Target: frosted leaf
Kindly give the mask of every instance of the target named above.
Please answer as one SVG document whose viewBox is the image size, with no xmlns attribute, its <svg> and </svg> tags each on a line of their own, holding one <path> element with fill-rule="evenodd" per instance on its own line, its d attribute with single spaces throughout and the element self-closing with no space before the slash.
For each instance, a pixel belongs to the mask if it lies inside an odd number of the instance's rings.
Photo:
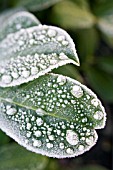
<svg viewBox="0 0 113 170">
<path fill-rule="evenodd" d="M 61 158 L 72 157 L 82 154 L 90 149 L 96 142 L 98 137 L 95 129 L 99 129 L 104 128 L 106 119 L 106 114 L 104 109 L 100 101 L 98 100 L 96 95 L 88 88 L 77 81 L 67 77 L 59 75 L 51 74 L 46 74 L 33 81 L 23 85 L 10 88 L 0 88 L 0 128 L 21 145 L 34 152 L 51 157 Z M 82 96 L 79 98 L 72 94 L 73 88 L 77 95 L 77 90 L 82 92 Z M 63 85 L 61 83 L 63 80 Z"/>
<path fill-rule="evenodd" d="M 66 64 L 71 63 L 76 64 L 74 65 L 79 65 L 79 60 L 76 51 L 74 43 L 69 35 L 63 30 L 59 28 L 51 26 L 45 26 L 39 25 L 39 26 L 26 29 L 22 29 L 19 31 L 15 33 L 9 34 L 8 35 L 0 44 L 0 60 L 1 58 L 0 67 L 0 86 L 5 87 L 19 85 L 23 83 L 31 81 L 49 72 L 53 69 Z M 58 83 L 62 84 L 65 83 L 65 80 L 59 80 L 63 78 L 60 77 L 58 81 L 62 81 Z M 7 76 L 9 79 L 9 81 L 4 80 L 4 76 Z M 59 38 L 60 36 L 60 40 L 59 42 Z"/>
<path fill-rule="evenodd" d="M 26 11 L 22 11 L 20 12 L 14 13 L 16 14 L 9 17 L 9 18 L 4 21 L 0 28 L 0 41 L 4 39 L 6 37 L 7 37 L 8 34 L 17 32 L 18 31 L 25 28 L 29 28 L 30 27 L 39 25 L 40 23 L 35 17 L 35 16 Z"/>
</svg>

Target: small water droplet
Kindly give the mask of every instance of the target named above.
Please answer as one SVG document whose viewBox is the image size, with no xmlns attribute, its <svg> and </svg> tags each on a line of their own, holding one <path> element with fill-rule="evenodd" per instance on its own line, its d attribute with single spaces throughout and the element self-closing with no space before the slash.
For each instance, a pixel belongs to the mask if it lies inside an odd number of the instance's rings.
<svg viewBox="0 0 113 170">
<path fill-rule="evenodd" d="M 79 145 L 78 150 L 80 151 L 84 151 L 84 146 L 83 145 Z"/>
<path fill-rule="evenodd" d="M 65 36 L 58 36 L 57 39 L 57 41 L 61 42 L 61 41 L 65 40 Z"/>
<path fill-rule="evenodd" d="M 48 143 L 46 144 L 47 148 L 52 148 L 53 146 L 53 144 L 52 143 Z"/>
<path fill-rule="evenodd" d="M 66 40 L 62 41 L 62 45 L 67 46 L 69 44 L 68 41 L 64 41 Z"/>
<path fill-rule="evenodd" d="M 93 145 L 94 141 L 94 140 L 93 136 L 89 136 L 91 137 L 86 138 L 86 143 L 91 146 Z"/>
<path fill-rule="evenodd" d="M 96 107 L 97 107 L 99 103 L 98 99 L 92 99 L 91 102 L 91 104 L 95 106 Z"/>
<path fill-rule="evenodd" d="M 41 131 L 37 130 L 34 134 L 36 137 L 40 137 L 42 135 Z"/>
<path fill-rule="evenodd" d="M 66 82 L 66 78 L 64 76 L 60 75 L 59 77 L 58 75 L 57 82 L 58 83 L 61 85 L 65 84 Z"/>
<path fill-rule="evenodd" d="M 41 126 L 43 124 L 43 120 L 41 118 L 37 118 L 36 122 L 37 124 L 37 126 Z"/>
<path fill-rule="evenodd" d="M 68 60 L 68 58 L 64 53 L 60 53 L 59 58 L 62 60 Z"/>
<path fill-rule="evenodd" d="M 64 149 L 64 143 L 60 143 L 59 145 L 60 149 Z"/>
<path fill-rule="evenodd" d="M 56 31 L 54 30 L 48 30 L 47 34 L 48 34 L 49 37 L 55 37 L 56 35 Z"/>
<path fill-rule="evenodd" d="M 42 116 L 46 114 L 46 113 L 43 109 L 39 108 L 36 110 L 37 115 Z"/>
<path fill-rule="evenodd" d="M 32 67 L 31 69 L 31 73 L 32 75 L 36 75 L 38 72 L 38 68 L 36 67 Z"/>
<path fill-rule="evenodd" d="M 69 153 L 70 155 L 74 153 L 73 149 L 69 148 L 68 147 L 66 151 L 68 155 Z"/>
<path fill-rule="evenodd" d="M 33 142 L 33 146 L 36 147 L 41 147 L 42 143 L 40 140 L 34 140 Z"/>
<path fill-rule="evenodd" d="M 29 123 L 27 123 L 27 128 L 26 126 L 27 130 L 30 130 L 31 126 L 31 124 Z"/>
<path fill-rule="evenodd" d="M 16 72 L 12 72 L 11 74 L 13 78 L 17 79 L 19 76 L 20 75 Z"/>
<path fill-rule="evenodd" d="M 53 135 L 49 135 L 51 136 L 48 136 L 49 140 L 53 141 L 54 140 L 54 136 Z"/>
</svg>

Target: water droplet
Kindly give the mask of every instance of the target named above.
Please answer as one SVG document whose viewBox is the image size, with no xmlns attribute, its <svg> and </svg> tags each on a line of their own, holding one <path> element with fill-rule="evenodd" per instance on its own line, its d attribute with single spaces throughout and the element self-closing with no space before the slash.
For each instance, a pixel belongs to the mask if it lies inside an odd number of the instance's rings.
<svg viewBox="0 0 113 170">
<path fill-rule="evenodd" d="M 67 140 L 69 144 L 73 145 L 77 145 L 79 141 L 78 134 L 71 130 L 67 130 L 66 135 L 66 140 Z"/>
<path fill-rule="evenodd" d="M 65 36 L 58 36 L 57 39 L 57 41 L 61 42 L 61 41 L 65 40 Z"/>
<path fill-rule="evenodd" d="M 36 75 L 38 72 L 38 68 L 36 67 L 32 67 L 31 69 L 31 73 L 32 75 Z"/>
<path fill-rule="evenodd" d="M 54 140 L 54 136 L 53 135 L 49 135 L 51 136 L 48 136 L 49 140 L 53 141 Z"/>
<path fill-rule="evenodd" d="M 80 86 L 76 85 L 74 85 L 71 91 L 72 94 L 77 98 L 79 98 L 83 96 L 83 91 Z"/>
<path fill-rule="evenodd" d="M 13 115 L 18 112 L 17 111 L 15 108 L 14 108 L 9 108 L 6 113 L 8 114 L 6 115 Z"/>
<path fill-rule="evenodd" d="M 71 155 L 72 154 L 74 153 L 73 149 L 69 148 L 67 148 L 66 152 Z"/>
<path fill-rule="evenodd" d="M 94 141 L 94 140 L 93 136 L 89 136 L 91 137 L 86 138 L 86 143 L 91 146 L 93 145 Z"/>
<path fill-rule="evenodd" d="M 42 135 L 41 130 L 40 132 L 39 130 L 34 133 L 34 134 L 36 137 L 40 137 Z"/>
<path fill-rule="evenodd" d="M 60 149 L 64 149 L 64 143 L 60 143 L 59 145 Z"/>
<path fill-rule="evenodd" d="M 2 82 L 6 84 L 8 84 L 12 81 L 12 77 L 9 75 L 3 75 L 2 78 Z"/>
<path fill-rule="evenodd" d="M 36 122 L 37 124 L 37 126 L 41 126 L 43 124 L 43 120 L 41 118 L 37 118 Z"/>
<path fill-rule="evenodd" d="M 30 130 L 31 126 L 31 124 L 29 123 L 27 123 L 27 128 L 26 126 L 27 130 Z"/>
<path fill-rule="evenodd" d="M 94 114 L 94 119 L 99 120 L 101 120 L 103 117 L 103 113 L 100 111 L 96 111 Z"/>
<path fill-rule="evenodd" d="M 84 151 L 84 146 L 83 145 L 79 145 L 78 150 L 80 151 Z"/>
<path fill-rule="evenodd" d="M 62 41 L 62 45 L 67 46 L 69 44 L 68 41 L 64 41 L 66 40 Z"/>
<path fill-rule="evenodd" d="M 47 148 L 52 148 L 53 146 L 53 144 L 51 143 L 47 143 L 46 147 L 47 145 Z"/>
<path fill-rule="evenodd" d="M 33 146 L 36 147 L 41 147 L 42 143 L 40 140 L 34 140 L 33 142 Z"/>
<path fill-rule="evenodd" d="M 16 72 L 12 72 L 11 74 L 13 78 L 17 79 L 19 76 L 20 75 Z"/>
<path fill-rule="evenodd" d="M 65 84 L 66 82 L 66 78 L 64 76 L 60 75 L 59 77 L 58 75 L 57 82 L 58 83 L 61 85 Z"/>
<path fill-rule="evenodd" d="M 27 70 L 25 70 L 22 72 L 22 76 L 25 78 L 28 78 L 30 74 L 31 73 Z"/>
<path fill-rule="evenodd" d="M 91 104 L 95 106 L 96 107 L 97 107 L 99 103 L 98 99 L 92 99 L 91 102 Z"/>
<path fill-rule="evenodd" d="M 64 53 L 60 53 L 59 58 L 62 60 L 68 60 L 68 58 Z"/>
<path fill-rule="evenodd" d="M 47 34 L 48 34 L 49 37 L 55 37 L 56 35 L 56 31 L 54 30 L 48 30 Z"/>
<path fill-rule="evenodd" d="M 36 110 L 37 115 L 42 116 L 46 114 L 46 113 L 43 109 L 39 108 Z"/>
</svg>

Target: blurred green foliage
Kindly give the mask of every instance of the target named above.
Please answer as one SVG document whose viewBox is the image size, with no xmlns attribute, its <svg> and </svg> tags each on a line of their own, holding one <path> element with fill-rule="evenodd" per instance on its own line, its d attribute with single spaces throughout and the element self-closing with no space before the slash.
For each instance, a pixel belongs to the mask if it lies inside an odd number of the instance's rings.
<svg viewBox="0 0 113 170">
<path fill-rule="evenodd" d="M 65 29 L 69 33 L 73 39 L 76 45 L 77 52 L 79 56 L 81 64 L 79 68 L 72 65 L 68 65 L 61 67 L 53 71 L 57 73 L 63 72 L 62 74 L 69 76 L 82 82 L 94 90 L 97 94 L 102 100 L 106 106 L 109 111 L 109 105 L 112 106 L 113 104 L 113 0 L 34 0 L 0 0 L 0 11 L 3 12 L 12 8 L 22 7 L 26 7 L 28 11 L 32 11 L 37 18 L 43 23 L 50 25 L 55 25 Z M 83 160 L 87 157 L 78 158 L 78 163 L 75 157 L 75 163 L 72 159 L 73 167 L 67 165 L 66 161 L 57 161 L 54 159 L 47 158 L 40 155 L 35 154 L 31 153 L 23 148 L 12 143 L 9 137 L 7 137 L 4 133 L 0 132 L 0 170 L 55 170 L 65 168 L 65 170 L 75 170 L 73 169 L 82 170 L 107 170 L 103 167 L 97 166 L 95 165 L 99 163 L 94 162 L 94 165 L 88 166 L 83 166 Z M 105 161 L 100 163 L 109 167 L 110 169 L 110 165 L 104 154 L 101 155 L 105 157 Z M 101 143 L 100 146 L 99 151 L 101 151 Z M 109 124 L 106 126 L 110 126 Z M 108 143 L 110 142 L 108 139 Z M 109 159 L 109 155 L 107 158 Z M 107 113 L 110 114 L 110 112 Z"/>
</svg>

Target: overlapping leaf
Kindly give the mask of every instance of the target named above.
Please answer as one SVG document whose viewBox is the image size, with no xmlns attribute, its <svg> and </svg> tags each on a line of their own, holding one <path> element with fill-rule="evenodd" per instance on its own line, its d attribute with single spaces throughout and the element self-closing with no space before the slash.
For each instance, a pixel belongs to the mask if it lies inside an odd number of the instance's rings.
<svg viewBox="0 0 113 170">
<path fill-rule="evenodd" d="M 59 28 L 50 26 L 40 25 L 39 26 L 26 29 L 23 29 L 15 33 L 9 34 L 0 44 L 1 63 L 0 64 L 0 86 L 6 87 L 7 86 L 13 86 L 21 84 L 32 80 L 50 71 L 55 68 L 68 63 L 72 63 L 76 65 L 79 65 L 79 60 L 76 53 L 75 46 L 72 40 L 68 34 L 63 30 Z"/>
<path fill-rule="evenodd" d="M 8 34 L 17 32 L 18 31 L 25 28 L 29 28 L 30 27 L 39 25 L 40 23 L 35 17 L 35 16 L 26 11 L 23 11 L 15 13 L 15 15 L 13 15 L 7 19 L 5 19 L 5 20 L 2 24 L 1 22 L 0 35 L 0 41 L 4 39 L 6 37 L 7 37 Z"/>
<path fill-rule="evenodd" d="M 17 6 L 23 6 L 32 11 L 39 11 L 47 8 L 60 1 L 62 0 L 17 0 L 19 1 L 15 3 L 17 3 Z"/>
<path fill-rule="evenodd" d="M 99 129 L 104 127 L 106 118 L 105 112 L 103 107 L 101 103 L 97 98 L 95 94 L 85 86 L 74 80 L 70 78 L 59 75 L 49 74 L 40 77 L 33 81 L 22 85 L 17 87 L 7 88 L 0 88 L 0 128 L 21 145 L 34 152 L 39 153 L 52 157 L 63 158 L 67 157 L 71 157 L 79 155 L 90 149 L 96 142 L 98 137 L 95 129 Z"/>
</svg>

